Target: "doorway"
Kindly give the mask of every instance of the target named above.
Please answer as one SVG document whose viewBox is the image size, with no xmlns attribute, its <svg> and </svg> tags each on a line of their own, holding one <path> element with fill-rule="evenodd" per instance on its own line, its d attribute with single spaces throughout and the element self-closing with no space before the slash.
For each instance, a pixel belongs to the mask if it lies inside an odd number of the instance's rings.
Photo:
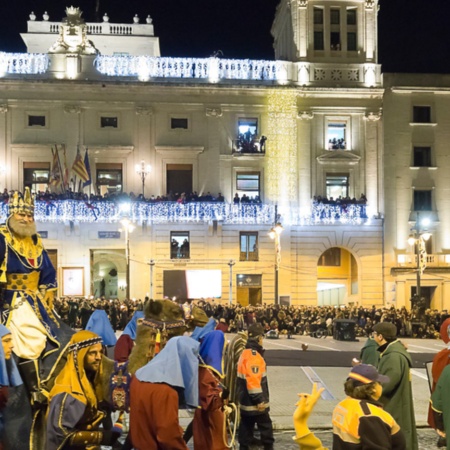
<svg viewBox="0 0 450 450">
<path fill-rule="evenodd" d="M 183 193 L 190 194 L 193 190 L 193 164 L 167 164 L 166 181 L 166 193 L 179 194 Z"/>
</svg>

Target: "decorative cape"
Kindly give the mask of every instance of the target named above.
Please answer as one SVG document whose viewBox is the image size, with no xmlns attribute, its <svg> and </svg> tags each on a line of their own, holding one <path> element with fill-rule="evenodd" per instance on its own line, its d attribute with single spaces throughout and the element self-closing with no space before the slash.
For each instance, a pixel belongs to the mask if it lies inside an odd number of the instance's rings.
<svg viewBox="0 0 450 450">
<path fill-rule="evenodd" d="M 198 379 L 198 359 L 199 343 L 191 338 L 184 336 L 170 338 L 161 352 L 142 368 L 136 371 L 135 376 L 139 381 L 153 383 L 165 383 L 175 388 L 179 388 L 180 407 L 197 407 L 199 404 Z"/>
<path fill-rule="evenodd" d="M 117 338 L 112 327 L 108 317 L 105 310 L 95 310 L 90 317 L 85 329 L 91 331 L 102 337 L 103 345 L 108 346 L 113 346 L 117 343 Z"/>
<path fill-rule="evenodd" d="M 450 326 L 450 318 L 447 318 L 442 324 L 440 328 L 440 336 L 444 343 L 449 344 L 450 340 L 449 330 Z"/>
<path fill-rule="evenodd" d="M 223 355 L 225 347 L 225 337 L 223 331 L 215 330 L 207 334 L 201 341 L 199 350 L 200 358 L 200 366 L 208 368 L 221 378 L 225 376 L 224 372 Z"/>
<path fill-rule="evenodd" d="M 136 311 L 133 316 L 124 329 L 122 334 L 126 334 L 130 336 L 132 340 L 136 340 L 137 324 L 137 320 L 141 318 L 144 318 L 144 312 L 142 311 Z"/>
<path fill-rule="evenodd" d="M 73 335 L 69 343 L 67 360 L 65 365 L 55 380 L 55 384 L 50 393 L 49 401 L 58 394 L 63 393 L 68 393 L 79 401 L 93 409 L 97 409 L 97 400 L 96 391 L 100 399 L 103 397 L 101 390 L 101 379 L 103 368 L 101 363 L 94 382 L 95 386 L 95 392 L 94 388 L 88 379 L 84 367 L 84 359 L 91 346 L 102 342 L 100 337 L 96 334 L 90 331 L 83 330 L 78 332 Z"/>
<path fill-rule="evenodd" d="M 192 333 L 191 338 L 199 341 L 208 333 L 214 330 L 217 324 L 217 323 L 215 319 L 211 317 L 207 323 L 202 327 L 196 327 Z"/>
<path fill-rule="evenodd" d="M 17 386 L 23 384 L 23 382 L 21 378 L 14 359 L 13 356 L 8 360 L 5 359 L 5 353 L 4 355 L 3 345 L 0 345 L 0 386 Z M 0 339 L 7 335 L 12 333 L 11 331 L 3 325 L 0 324 Z"/>
</svg>

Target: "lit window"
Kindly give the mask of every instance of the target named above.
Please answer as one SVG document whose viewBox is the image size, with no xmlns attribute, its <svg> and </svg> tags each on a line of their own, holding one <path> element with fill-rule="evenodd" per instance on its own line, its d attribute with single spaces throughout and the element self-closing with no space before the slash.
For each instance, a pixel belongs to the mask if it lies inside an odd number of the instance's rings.
<svg viewBox="0 0 450 450">
<path fill-rule="evenodd" d="M 108 164 L 96 163 L 96 182 L 98 193 L 101 195 L 109 194 L 118 193 L 122 192 L 122 164 L 113 164 L 115 163 Z"/>
<path fill-rule="evenodd" d="M 190 259 L 190 239 L 189 232 L 171 232 L 170 241 L 170 259 Z"/>
<path fill-rule="evenodd" d="M 50 163 L 45 163 L 25 162 L 23 166 L 23 171 L 24 187 L 29 187 L 32 192 L 39 192 L 37 191 L 45 192 L 49 186 L 50 180 Z M 61 189 L 61 185 L 57 185 L 57 189 Z"/>
<path fill-rule="evenodd" d="M 244 195 L 250 198 L 260 197 L 260 172 L 240 172 L 236 174 L 236 193 L 240 196 Z"/>
<path fill-rule="evenodd" d="M 240 232 L 240 261 L 258 261 L 258 232 Z"/>
<path fill-rule="evenodd" d="M 264 153 L 265 149 L 266 137 L 258 135 L 258 118 L 238 118 L 238 137 L 234 144 L 234 151 L 242 153 Z"/>
<path fill-rule="evenodd" d="M 340 197 L 344 198 L 348 196 L 349 190 L 349 174 L 326 174 L 326 195 L 329 200 L 333 199 L 334 201 Z"/>
<path fill-rule="evenodd" d="M 327 127 L 327 140 L 328 150 L 345 150 L 347 147 L 346 136 L 347 138 L 347 121 L 343 120 L 336 120 L 334 121 L 329 121 Z"/>
<path fill-rule="evenodd" d="M 414 147 L 413 150 L 413 166 L 416 167 L 430 167 L 431 165 L 431 147 Z"/>
<path fill-rule="evenodd" d="M 432 211 L 432 191 L 430 190 L 414 190 L 414 211 Z"/>
</svg>

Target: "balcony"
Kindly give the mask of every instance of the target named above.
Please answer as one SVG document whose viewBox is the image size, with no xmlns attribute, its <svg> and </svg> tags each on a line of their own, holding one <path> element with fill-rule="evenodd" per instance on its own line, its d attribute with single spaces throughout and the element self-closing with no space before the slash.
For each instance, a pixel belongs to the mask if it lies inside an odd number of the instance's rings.
<svg viewBox="0 0 450 450">
<path fill-rule="evenodd" d="M 439 271 L 439 269 L 450 269 L 450 254 L 426 254 L 426 271 Z M 397 253 L 397 267 L 393 268 L 394 271 L 400 272 L 411 271 L 417 269 L 417 255 L 412 253 Z"/>
<path fill-rule="evenodd" d="M 252 156 L 264 156 L 265 154 L 266 144 L 267 138 L 264 136 L 259 137 L 254 135 L 240 134 L 238 139 L 233 141 L 233 145 L 232 152 L 233 156 L 251 155 Z"/>
</svg>

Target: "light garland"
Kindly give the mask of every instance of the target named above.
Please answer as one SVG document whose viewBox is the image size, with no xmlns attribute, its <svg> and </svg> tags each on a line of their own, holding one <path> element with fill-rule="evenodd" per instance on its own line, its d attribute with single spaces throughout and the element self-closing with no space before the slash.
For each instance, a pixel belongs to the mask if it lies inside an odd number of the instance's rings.
<svg viewBox="0 0 450 450">
<path fill-rule="evenodd" d="M 47 54 L 10 53 L 0 52 L 0 74 L 41 74 L 47 71 L 49 64 L 49 58 Z"/>
<path fill-rule="evenodd" d="M 268 97 L 268 124 L 267 139 L 268 170 L 267 179 L 268 195 L 271 200 L 276 202 L 280 205 L 284 218 L 285 212 L 286 204 L 297 201 L 297 181 L 298 179 L 297 170 L 297 95 L 294 89 L 281 89 L 279 90 L 270 90 Z"/>
<path fill-rule="evenodd" d="M 155 78 L 213 79 L 217 81 L 221 79 L 240 80 L 253 80 L 286 81 L 286 62 L 280 61 L 224 59 L 214 58 L 181 58 L 138 56 L 119 56 L 99 55 L 95 61 L 95 67 L 102 74 L 109 76 L 118 76 L 137 77 L 142 80 Z"/>
<path fill-rule="evenodd" d="M 132 222 L 137 224 L 148 223 L 160 224 L 169 223 L 206 223 L 216 220 L 221 221 L 225 224 L 263 225 L 272 224 L 275 211 L 275 206 L 267 204 L 241 204 L 237 205 L 219 202 L 195 202 L 183 204 L 175 202 L 163 202 L 149 203 L 140 201 L 120 203 L 105 201 L 88 202 L 73 200 L 35 201 L 35 221 L 45 223 L 65 223 L 70 221 L 76 223 L 119 223 L 125 215 Z M 367 218 L 366 212 L 367 206 L 358 204 L 341 205 L 316 203 L 312 207 L 312 212 L 310 216 L 301 216 L 296 208 L 286 209 L 283 214 L 283 223 L 291 225 L 306 225 L 339 223 L 356 225 L 365 222 Z M 1 202 L 0 207 L 0 222 L 5 222 L 9 214 L 8 204 Z"/>
</svg>

